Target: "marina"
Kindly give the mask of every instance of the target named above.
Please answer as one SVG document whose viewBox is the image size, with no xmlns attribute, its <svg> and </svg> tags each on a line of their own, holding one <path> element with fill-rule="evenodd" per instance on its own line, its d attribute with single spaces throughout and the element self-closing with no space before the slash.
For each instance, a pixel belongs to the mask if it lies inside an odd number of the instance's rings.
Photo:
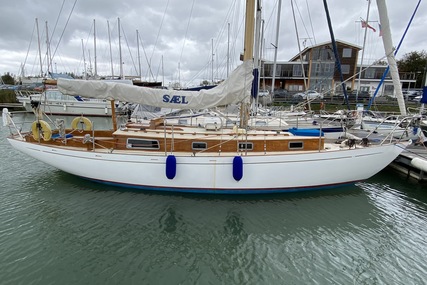
<svg viewBox="0 0 427 285">
<path fill-rule="evenodd" d="M 276 3 L 248 0 L 245 4 L 232 1 L 221 29 L 217 24 L 223 20 L 214 4 L 193 3 L 188 21 L 184 39 L 175 11 L 184 9 L 168 1 L 162 18 L 159 4 L 144 7 L 144 18 L 134 18 L 133 24 L 161 22 L 155 43 L 136 29 L 136 42 L 126 35 L 119 17 L 112 31 L 107 18 L 108 42 L 102 29 L 96 31 L 94 18 L 88 37 L 94 42 L 81 39 L 82 63 L 76 68 L 57 73 L 57 63 L 63 65 L 79 31 L 73 11 L 86 16 L 83 8 L 87 3 L 74 3 L 60 39 L 49 29 L 48 20 L 41 40 L 37 17 L 32 38 L 37 34 L 39 59 L 30 61 L 31 41 L 19 76 L 3 75 L 0 93 L 3 123 L 0 127 L 0 268 L 1 284 L 369 284 L 425 284 L 427 278 L 425 256 L 427 249 L 427 127 L 425 107 L 427 100 L 427 71 L 421 63 L 399 70 L 409 64 L 408 55 L 398 63 L 395 57 L 419 7 L 419 0 L 398 45 L 394 45 L 385 0 L 377 0 L 378 21 L 369 18 L 371 1 L 360 1 L 359 6 L 367 6 L 366 17 L 347 2 L 344 8 L 362 17 L 356 23 L 355 41 L 335 39 L 334 30 L 342 37 L 354 15 L 333 24 L 327 2 L 323 0 L 330 40 L 314 39 L 314 27 L 321 26 L 295 2 L 282 11 L 280 0 Z M 123 1 L 123 11 L 106 2 L 104 7 L 110 16 L 125 13 L 127 22 L 140 7 Z M 291 42 L 288 31 L 279 31 L 279 26 L 289 27 L 293 16 L 297 44 Z M 373 46 L 365 44 L 368 34 L 372 42 L 383 42 L 384 49 L 374 58 Z M 40 73 L 32 77 L 25 76 L 31 63 L 40 62 Z M 283 50 L 294 52 L 289 61 L 277 61 L 278 50 L 284 56 Z M 297 31 L 301 21 L 310 20 L 311 31 Z M 274 49 L 264 44 L 271 41 L 274 21 L 277 25 Z M 121 38 L 125 40 L 131 59 L 123 58 Z M 208 72 L 192 76 L 196 62 Z M 118 41 L 118 50 L 113 53 L 110 31 Z M 204 65 L 201 54 L 211 49 L 209 60 Z M 279 35 L 286 35 L 286 48 L 279 46 Z M 174 40 L 164 37 L 165 30 L 173 30 Z M 184 85 L 199 80 L 200 86 L 193 88 Z M 110 53 L 110 69 L 104 58 L 108 49 Z M 173 50 L 156 58 L 169 45 Z M 69 20 L 74 33 L 66 32 Z M 150 25 L 150 37 L 158 27 Z M 209 39 L 215 29 L 218 39 Z M 63 17 L 57 18 L 59 32 Z M 360 34 L 357 30 L 364 31 L 363 47 Z M 287 24 L 280 24 L 282 12 Z M 318 14 L 321 5 L 313 3 Z M 215 15 L 215 21 L 209 22 L 210 14 Z M 182 41 L 181 56 L 176 57 Z M 86 26 L 81 17 L 78 26 Z M 294 3 L 300 17 L 295 14 Z"/>
</svg>

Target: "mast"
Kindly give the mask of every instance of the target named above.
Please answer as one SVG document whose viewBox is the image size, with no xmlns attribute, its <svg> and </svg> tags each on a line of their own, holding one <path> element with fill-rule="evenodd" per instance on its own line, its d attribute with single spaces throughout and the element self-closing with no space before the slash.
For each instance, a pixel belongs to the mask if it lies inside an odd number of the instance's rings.
<svg viewBox="0 0 427 285">
<path fill-rule="evenodd" d="M 94 76 L 93 75 L 92 68 L 91 56 L 90 51 L 88 48 L 88 53 L 89 69 L 90 77 Z"/>
<path fill-rule="evenodd" d="M 94 30 L 94 76 L 97 77 L 97 57 L 96 40 L 96 34 L 95 19 L 93 20 Z"/>
<path fill-rule="evenodd" d="M 394 52 L 395 57 L 397 53 L 398 52 L 403 41 L 406 36 L 406 35 L 418 9 L 421 2 L 421 0 L 419 0 L 410 19 L 404 32 Z M 371 105 L 372 105 L 373 101 L 381 88 L 382 85 L 389 71 L 390 67 L 388 65 L 386 69 L 384 72 L 376 90 L 375 91 L 372 98 L 371 98 L 368 106 L 367 109 L 370 109 Z"/>
<path fill-rule="evenodd" d="M 253 58 L 254 33 L 254 27 L 255 5 L 255 0 L 246 0 L 246 7 L 245 28 L 244 49 L 243 57 L 243 61 L 248 60 L 252 60 Z"/>
<path fill-rule="evenodd" d="M 42 78 L 43 74 L 43 69 L 42 60 L 41 51 L 40 38 L 39 29 L 38 20 L 36 17 L 35 22 L 36 20 L 36 25 L 38 41 L 39 58 L 40 62 L 40 75 Z"/>
<path fill-rule="evenodd" d="M 304 67 L 303 59 L 300 41 L 298 29 L 296 21 L 294 5 L 293 4 L 293 0 L 291 0 L 291 5 L 294 22 L 295 29 L 298 47 L 300 63 L 301 63 L 302 75 L 303 76 L 304 88 L 305 91 L 308 91 L 308 85 Z M 309 99 L 307 96 L 307 103 L 310 113 L 311 111 L 311 104 Z"/>
<path fill-rule="evenodd" d="M 264 89 L 265 87 L 265 64 L 263 60 L 264 52 L 265 41 L 264 36 L 264 32 L 265 28 L 264 27 L 265 23 L 264 20 L 261 20 L 261 24 L 260 39 L 260 59 L 261 65 L 260 70 L 262 70 L 262 75 L 263 80 L 262 85 Z M 261 79 L 259 77 L 258 79 L 258 85 L 260 85 L 260 83 Z M 274 96 L 273 97 L 274 99 Z"/>
<path fill-rule="evenodd" d="M 259 87 L 259 80 L 260 58 L 260 40 L 261 32 L 260 34 L 261 28 L 261 5 L 259 0 L 258 3 L 256 10 L 255 27 L 255 37 L 254 42 L 255 40 L 254 51 L 254 66 L 253 73 L 254 77 L 252 87 L 252 96 L 253 100 L 252 105 L 252 113 L 256 115 L 257 113 L 258 103 L 259 97 L 258 99 Z"/>
<path fill-rule="evenodd" d="M 226 75 L 227 73 L 227 79 L 229 75 L 229 70 L 230 54 L 230 23 L 228 23 L 228 30 L 227 34 L 228 38 L 227 43 L 227 71 Z"/>
<path fill-rule="evenodd" d="M 363 67 L 364 55 L 366 43 L 367 34 L 368 30 L 369 16 L 370 12 L 370 8 L 371 0 L 368 0 L 368 6 L 366 20 L 366 25 L 364 33 L 364 37 L 363 44 L 361 59 L 359 72 L 358 79 L 358 85 L 356 91 L 356 104 L 358 101 L 358 97 L 360 89 L 362 71 Z"/>
<path fill-rule="evenodd" d="M 87 79 L 87 75 L 86 64 L 85 54 L 84 47 L 83 39 L 81 39 L 82 49 L 83 54 L 84 70 L 84 79 Z"/>
<path fill-rule="evenodd" d="M 114 77 L 113 62 L 112 55 L 111 38 L 110 27 L 108 19 L 107 21 L 108 31 L 109 43 L 110 57 L 111 71 L 111 75 L 112 79 Z"/>
<path fill-rule="evenodd" d="M 245 26 L 244 49 L 243 57 L 243 61 L 249 60 L 253 60 L 254 30 L 255 6 L 255 0 L 246 0 L 246 5 Z M 243 102 L 241 105 L 240 123 L 240 127 L 244 128 L 247 126 L 248 116 L 248 106 Z"/>
<path fill-rule="evenodd" d="M 162 55 L 162 86 L 165 86 L 165 69 L 163 59 L 163 53 Z"/>
<path fill-rule="evenodd" d="M 329 13 L 328 5 L 326 0 L 323 0 L 328 23 L 329 30 L 331 38 L 332 45 L 334 53 L 336 63 L 339 74 L 344 96 L 346 101 L 347 107 L 349 110 L 350 108 L 347 95 L 345 82 L 343 78 L 339 56 L 335 39 L 332 27 L 332 25 Z"/>
<path fill-rule="evenodd" d="M 163 54 L 161 57 L 162 74 L 162 86 L 164 86 L 164 79 L 165 81 L 164 76 L 164 69 Z"/>
<path fill-rule="evenodd" d="M 141 64 L 140 57 L 139 42 L 139 32 L 140 31 L 136 30 L 137 42 L 137 54 L 138 58 L 139 72 L 139 76 L 141 81 L 142 81 L 142 77 Z"/>
<path fill-rule="evenodd" d="M 118 29 L 119 45 L 119 51 L 120 67 L 120 79 L 124 79 L 123 70 L 123 62 L 122 58 L 121 43 L 121 33 L 120 18 L 118 18 Z"/>
<path fill-rule="evenodd" d="M 52 69 L 51 62 L 51 56 L 50 45 L 48 29 L 48 23 L 47 21 L 45 22 L 46 28 L 46 37 L 47 53 L 47 64 L 48 68 L 47 72 L 49 73 Z"/>
<path fill-rule="evenodd" d="M 214 84 L 214 54 L 215 56 L 213 49 L 214 49 L 213 44 L 213 39 L 211 39 L 211 57 L 212 55 L 211 64 L 211 81 L 212 83 L 210 84 Z"/>
<path fill-rule="evenodd" d="M 273 45 L 275 49 L 274 55 L 273 70 L 272 79 L 272 83 L 271 90 L 272 94 L 274 94 L 275 80 L 276 73 L 277 59 L 278 42 L 279 36 L 280 23 L 281 5 L 281 0 L 278 1 L 277 21 L 276 26 L 276 30 L 275 45 Z"/>
<path fill-rule="evenodd" d="M 398 104 L 401 115 L 406 115 L 406 109 L 399 77 L 397 65 L 393 49 L 392 37 L 391 32 L 387 9 L 386 5 L 385 0 L 377 0 L 377 4 L 379 13 L 382 32 L 382 36 L 385 52 L 390 69 L 390 74 L 392 78 L 394 88 Z"/>
</svg>

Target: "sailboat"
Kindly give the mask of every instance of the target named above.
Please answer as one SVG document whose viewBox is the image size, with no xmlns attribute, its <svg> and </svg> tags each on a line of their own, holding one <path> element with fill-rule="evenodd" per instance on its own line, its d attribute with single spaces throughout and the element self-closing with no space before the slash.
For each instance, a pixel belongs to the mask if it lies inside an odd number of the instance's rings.
<svg viewBox="0 0 427 285">
<path fill-rule="evenodd" d="M 27 95 L 27 94 L 18 90 L 16 91 L 17 99 L 23 106 L 27 112 L 33 112 L 34 107 L 36 106 L 44 112 L 53 115 L 66 115 L 73 116 L 84 114 L 87 116 L 96 116 L 111 117 L 112 113 L 111 104 L 108 100 L 102 99 L 83 98 L 80 96 L 69 96 L 62 94 L 57 88 L 49 88 L 40 93 Z M 126 105 L 116 101 L 116 112 L 124 113 Z M 132 84 L 131 80 L 129 84 Z"/>
<path fill-rule="evenodd" d="M 59 91 L 65 94 L 130 102 L 174 109 L 192 109 L 209 108 L 231 104 L 241 104 L 241 120 L 231 128 L 225 128 L 214 123 L 198 127 L 169 126 L 160 118 L 153 119 L 146 125 L 130 123 L 119 126 L 113 123 L 113 130 L 95 130 L 88 118 L 78 117 L 72 128 L 59 127 L 53 129 L 38 112 L 29 132 L 22 132 L 17 127 L 8 138 L 9 143 L 16 149 L 34 158 L 73 175 L 101 183 L 139 189 L 163 191 L 224 194 L 245 194 L 276 193 L 328 188 L 357 182 L 368 178 L 379 172 L 395 159 L 409 143 L 389 139 L 375 145 L 365 141 L 361 144 L 350 141 L 346 144 L 328 144 L 322 136 L 299 136 L 283 131 L 255 130 L 250 128 L 247 123 L 254 66 L 252 53 L 254 28 L 255 0 L 247 2 L 244 62 L 231 73 L 229 78 L 214 88 L 197 92 L 154 89 L 124 85 L 111 82 L 58 79 Z M 10 115 L 6 113 L 6 119 L 13 130 Z"/>
<path fill-rule="evenodd" d="M 401 115 L 383 115 L 368 110 L 361 112 L 363 110 L 358 110 L 358 115 L 356 119 L 356 123 L 355 130 L 363 130 L 378 133 L 384 135 L 389 135 L 391 131 L 396 136 L 405 136 L 413 138 L 418 136 L 419 131 L 418 124 L 419 119 L 418 116 L 407 116 L 404 97 L 402 92 L 402 88 L 398 72 L 398 68 L 395 56 L 401 45 L 417 11 L 421 1 L 419 1 L 415 9 L 397 48 L 393 46 L 389 20 L 388 15 L 387 8 L 385 0 L 377 0 L 377 4 L 380 18 L 383 44 L 386 57 L 389 64 L 382 77 L 378 87 L 375 92 L 373 97 L 370 102 L 368 108 L 369 109 L 373 99 L 374 99 L 388 72 L 390 72 L 392 79 L 396 97 Z M 405 124 L 409 124 L 413 126 L 409 131 L 408 128 Z M 360 85 L 361 72 L 359 74 L 359 89 Z M 369 1 L 368 6 L 368 13 L 367 17 L 369 17 Z M 365 39 L 366 35 L 367 27 L 365 27 Z"/>
</svg>

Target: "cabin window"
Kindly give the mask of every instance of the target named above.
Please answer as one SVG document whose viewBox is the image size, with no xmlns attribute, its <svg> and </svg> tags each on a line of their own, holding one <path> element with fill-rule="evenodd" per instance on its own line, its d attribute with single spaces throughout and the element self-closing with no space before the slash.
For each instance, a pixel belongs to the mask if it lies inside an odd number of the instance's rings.
<svg viewBox="0 0 427 285">
<path fill-rule="evenodd" d="M 159 149 L 159 142 L 156 140 L 137 139 L 127 139 L 127 148 L 148 149 Z"/>
<path fill-rule="evenodd" d="M 188 124 L 188 120 L 187 119 L 179 118 L 178 121 L 178 125 L 187 125 Z"/>
<path fill-rule="evenodd" d="M 253 150 L 253 143 L 249 142 L 240 142 L 239 144 L 238 142 L 238 147 L 239 151 L 246 150 Z"/>
<path fill-rule="evenodd" d="M 298 142 L 299 141 L 295 142 L 289 142 L 289 149 L 303 149 L 304 147 L 304 146 L 303 142 Z"/>
<path fill-rule="evenodd" d="M 192 145 L 192 149 L 195 150 L 203 150 L 207 149 L 207 143 L 205 142 L 193 142 Z"/>
<path fill-rule="evenodd" d="M 344 48 L 343 51 L 343 58 L 350 58 L 352 55 L 352 49 L 350 48 Z"/>
</svg>

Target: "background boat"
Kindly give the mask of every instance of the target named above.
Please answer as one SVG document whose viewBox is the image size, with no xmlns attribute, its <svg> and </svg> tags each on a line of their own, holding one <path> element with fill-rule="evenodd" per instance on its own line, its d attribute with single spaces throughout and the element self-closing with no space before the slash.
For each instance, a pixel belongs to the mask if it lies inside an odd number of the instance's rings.
<svg viewBox="0 0 427 285">
<path fill-rule="evenodd" d="M 23 105 L 28 112 L 33 112 L 34 106 L 40 104 L 40 108 L 44 113 L 54 115 L 72 115 L 76 116 L 80 115 L 93 116 L 112 116 L 111 102 L 107 100 L 87 98 L 85 98 L 78 96 L 68 96 L 63 94 L 57 89 L 48 89 L 43 92 L 38 94 L 32 93 L 29 94 L 24 91 L 16 91 L 18 101 L 23 104 Z M 120 113 L 125 104 L 116 103 L 116 107 Z"/>
</svg>

